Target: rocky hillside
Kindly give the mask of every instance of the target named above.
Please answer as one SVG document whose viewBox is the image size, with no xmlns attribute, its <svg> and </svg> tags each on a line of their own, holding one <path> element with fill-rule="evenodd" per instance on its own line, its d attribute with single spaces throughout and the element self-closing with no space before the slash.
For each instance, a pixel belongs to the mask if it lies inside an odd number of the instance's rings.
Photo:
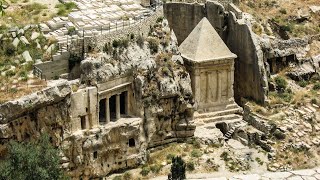
<svg viewBox="0 0 320 180">
<path fill-rule="evenodd" d="M 259 0 L 255 1 L 247 0 L 240 2 L 240 9 L 245 12 L 249 13 L 256 18 L 257 22 L 254 26 L 254 31 L 258 34 L 264 33 L 270 35 L 287 37 L 303 37 L 307 35 L 316 35 L 320 33 L 320 28 L 319 24 L 320 18 L 320 2 L 316 0 L 308 0 L 304 1 L 298 0 L 293 0 L 289 1 L 283 0 L 278 1 L 270 0 Z"/>
<path fill-rule="evenodd" d="M 103 53 L 96 53 L 92 52 L 87 59 L 81 63 L 81 82 L 88 85 L 94 85 L 105 82 L 115 77 L 128 76 L 133 76 L 135 95 L 136 100 L 140 103 L 144 113 L 149 141 L 154 143 L 149 146 L 157 146 L 157 143 L 163 143 L 161 141 L 175 137 L 185 136 L 181 134 L 172 134 L 176 130 L 184 130 L 188 137 L 193 135 L 194 125 L 190 124 L 189 119 L 192 114 L 192 100 L 191 79 L 184 66 L 182 57 L 178 53 L 176 39 L 174 35 L 170 31 L 166 20 L 159 19 L 158 23 L 150 30 L 149 35 L 145 40 L 142 36 L 135 37 L 131 36 L 126 39 L 121 39 L 106 44 Z"/>
</svg>

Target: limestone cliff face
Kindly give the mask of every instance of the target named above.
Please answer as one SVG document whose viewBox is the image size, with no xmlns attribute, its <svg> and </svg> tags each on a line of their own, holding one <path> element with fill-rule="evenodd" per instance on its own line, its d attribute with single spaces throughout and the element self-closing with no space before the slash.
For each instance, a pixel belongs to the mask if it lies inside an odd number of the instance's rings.
<svg viewBox="0 0 320 180">
<path fill-rule="evenodd" d="M 0 126 L 0 156 L 5 153 L 7 142 L 11 140 L 23 141 L 38 138 L 42 133 L 46 133 L 50 135 L 52 143 L 57 146 L 60 145 L 63 140 L 63 135 L 70 130 L 69 117 L 69 111 L 71 87 L 66 81 L 62 83 L 59 83 L 54 86 L 16 100 L 10 101 L 0 105 L 0 113 L 1 117 Z"/>
<path fill-rule="evenodd" d="M 138 72 L 135 76 L 134 84 L 137 95 L 138 102 L 141 104 L 144 110 L 144 124 L 147 137 L 149 143 L 149 147 L 153 147 L 171 142 L 181 138 L 192 137 L 196 126 L 192 122 L 193 109 L 192 104 L 192 94 L 190 77 L 183 66 L 177 62 L 182 62 L 181 56 L 175 55 L 171 57 L 161 53 L 156 61 L 156 65 L 154 68 L 147 70 Z"/>
<path fill-rule="evenodd" d="M 178 51 L 175 35 L 171 33 L 167 26 L 166 22 L 163 22 L 158 29 L 155 30 L 149 38 L 161 39 L 166 37 L 171 41 L 165 46 L 159 45 L 158 49 L 158 53 L 150 53 L 150 43 L 144 43 L 142 47 L 132 41 L 126 49 L 116 48 L 112 53 L 104 53 L 94 58 L 89 58 L 82 62 L 81 66 L 82 72 L 81 82 L 92 85 L 106 82 L 118 76 L 133 76 L 133 88 L 138 110 L 143 118 L 142 124 L 146 140 L 148 147 L 153 147 L 188 137 L 193 136 L 195 127 L 192 123 L 193 105 L 192 99 L 191 81 L 190 77 L 183 65 L 183 60 Z"/>
</svg>

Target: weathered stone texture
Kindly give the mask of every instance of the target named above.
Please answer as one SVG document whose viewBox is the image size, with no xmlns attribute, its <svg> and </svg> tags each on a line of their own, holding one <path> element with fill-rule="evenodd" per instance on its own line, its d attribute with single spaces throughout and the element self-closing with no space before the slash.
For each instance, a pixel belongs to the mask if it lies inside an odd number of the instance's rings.
<svg viewBox="0 0 320 180">
<path fill-rule="evenodd" d="M 205 15 L 206 14 L 204 6 L 199 4 L 181 3 L 167 3 L 163 5 L 164 7 L 164 14 L 168 21 L 171 29 L 173 29 L 176 34 L 177 39 L 179 44 L 181 44 L 185 38 L 189 37 L 188 36 L 194 28 L 201 20 Z"/>
<path fill-rule="evenodd" d="M 233 13 L 227 12 L 221 4 L 213 1 L 207 1 L 205 5 L 198 4 L 178 3 L 166 3 L 164 6 L 164 12 L 165 16 L 168 20 L 170 27 L 175 31 L 179 44 L 184 40 L 203 17 L 206 17 L 222 38 L 230 50 L 238 56 L 235 65 L 235 84 L 234 86 L 235 98 L 238 103 L 241 103 L 241 98 L 247 98 L 256 100 L 256 101 L 264 103 L 266 99 L 267 90 L 268 88 L 266 72 L 264 68 L 263 53 L 258 40 L 254 33 L 251 30 L 248 24 L 242 19 L 237 19 Z"/>
<path fill-rule="evenodd" d="M 237 54 L 238 58 L 235 62 L 235 84 L 234 88 L 235 94 L 235 98 L 237 102 L 241 103 L 241 98 L 253 99 L 264 104 L 268 90 L 267 76 L 266 71 L 264 65 L 263 52 L 259 44 L 258 38 L 252 31 L 248 25 L 242 20 L 237 20 L 234 14 L 229 14 L 228 27 L 228 35 L 226 41 L 227 45 L 233 53 Z"/>
</svg>

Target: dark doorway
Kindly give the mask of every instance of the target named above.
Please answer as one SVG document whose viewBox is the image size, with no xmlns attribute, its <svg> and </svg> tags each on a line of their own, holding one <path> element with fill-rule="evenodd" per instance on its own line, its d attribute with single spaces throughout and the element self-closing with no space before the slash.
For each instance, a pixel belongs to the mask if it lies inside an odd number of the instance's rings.
<svg viewBox="0 0 320 180">
<path fill-rule="evenodd" d="M 106 122 L 106 115 L 105 117 L 106 113 L 106 99 L 101 99 L 99 102 L 99 122 Z"/>
<path fill-rule="evenodd" d="M 129 142 L 129 147 L 135 147 L 135 142 L 134 138 L 130 138 L 128 144 Z"/>
<path fill-rule="evenodd" d="M 228 130 L 227 124 L 223 122 L 222 123 L 218 123 L 216 124 L 216 128 L 217 128 L 224 134 L 226 134 Z"/>
<path fill-rule="evenodd" d="M 81 127 L 82 131 L 84 129 L 86 129 L 86 121 L 85 116 L 80 116 L 81 122 Z"/>
<path fill-rule="evenodd" d="M 110 120 L 114 122 L 115 120 L 116 122 L 116 95 L 114 95 L 110 97 L 109 100 L 109 104 L 110 116 Z"/>
<path fill-rule="evenodd" d="M 93 156 L 94 159 L 97 159 L 98 156 L 98 152 L 96 151 L 94 151 Z"/>
<path fill-rule="evenodd" d="M 127 93 L 128 95 L 127 91 L 125 91 L 121 93 L 120 98 L 120 114 L 125 115 L 123 114 L 127 114 L 126 103 L 127 105 Z"/>
</svg>

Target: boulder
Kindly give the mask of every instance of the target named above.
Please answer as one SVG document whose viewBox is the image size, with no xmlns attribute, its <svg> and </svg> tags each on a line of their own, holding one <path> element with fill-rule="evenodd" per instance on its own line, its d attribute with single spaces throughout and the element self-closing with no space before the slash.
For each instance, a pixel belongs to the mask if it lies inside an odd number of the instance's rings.
<svg viewBox="0 0 320 180">
<path fill-rule="evenodd" d="M 311 63 L 307 62 L 294 68 L 289 72 L 286 73 L 287 77 L 288 76 L 292 79 L 297 81 L 304 80 L 309 80 L 316 72 L 313 65 Z"/>
<path fill-rule="evenodd" d="M 12 32 L 11 34 L 13 38 L 16 38 L 16 32 Z"/>
<path fill-rule="evenodd" d="M 19 44 L 20 41 L 19 38 L 15 38 L 13 42 L 12 41 L 13 46 L 17 48 Z"/>
<path fill-rule="evenodd" d="M 50 54 L 52 53 L 52 52 L 55 48 L 55 44 L 51 44 L 47 49 L 46 52 Z"/>
<path fill-rule="evenodd" d="M 24 31 L 25 33 L 24 29 L 19 29 L 17 33 L 19 35 L 24 35 Z"/>
<path fill-rule="evenodd" d="M 40 35 L 40 33 L 34 31 L 34 33 L 33 31 L 30 39 L 33 40 L 37 39 Z"/>
<path fill-rule="evenodd" d="M 29 51 L 24 51 L 22 54 L 23 57 L 26 62 L 32 62 L 33 60 L 31 56 L 30 55 Z"/>
<path fill-rule="evenodd" d="M 315 13 L 320 13 L 320 6 L 309 6 L 309 7 L 311 11 L 311 12 L 317 14 Z"/>
<path fill-rule="evenodd" d="M 25 36 L 21 36 L 20 39 L 25 45 L 29 45 L 30 44 L 28 40 L 27 40 Z"/>
</svg>

